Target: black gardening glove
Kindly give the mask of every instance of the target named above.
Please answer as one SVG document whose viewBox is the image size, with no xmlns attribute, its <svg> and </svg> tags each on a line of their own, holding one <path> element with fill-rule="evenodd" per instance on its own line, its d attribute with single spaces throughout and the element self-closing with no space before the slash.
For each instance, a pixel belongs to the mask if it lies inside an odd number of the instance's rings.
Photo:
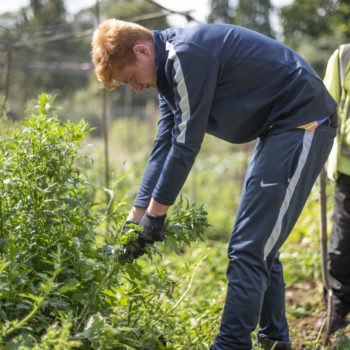
<svg viewBox="0 0 350 350">
<path fill-rule="evenodd" d="M 121 243 L 120 246 L 118 254 L 118 259 L 123 261 L 124 260 L 131 262 L 135 259 L 142 255 L 146 252 L 145 248 L 146 244 L 142 244 L 142 247 L 139 243 L 139 237 L 136 241 L 132 241 L 127 244 L 128 245 Z M 129 220 L 125 222 L 123 229 L 122 234 L 124 234 L 130 230 L 133 230 L 127 226 L 131 224 L 135 225 L 139 225 L 138 224 L 132 221 Z M 140 231 L 137 231 L 138 235 Z"/>
<path fill-rule="evenodd" d="M 121 243 L 118 256 L 119 260 L 126 260 L 130 262 L 142 255 L 146 253 L 145 247 L 152 244 L 157 241 L 163 241 L 165 237 L 164 230 L 164 226 L 166 215 L 159 216 L 150 214 L 146 211 L 139 224 L 137 224 L 131 221 L 126 221 L 123 229 L 123 233 L 127 233 L 129 229 L 128 224 L 132 224 L 140 226 L 143 230 L 135 232 L 138 234 L 138 240 L 129 242 L 127 245 Z"/>
<path fill-rule="evenodd" d="M 158 241 L 163 241 L 165 237 L 164 229 L 164 225 L 166 216 L 166 214 L 160 216 L 149 214 L 147 210 L 144 215 L 140 221 L 139 226 L 143 229 L 139 233 L 139 243 L 142 247 L 148 244 L 152 244 Z"/>
</svg>

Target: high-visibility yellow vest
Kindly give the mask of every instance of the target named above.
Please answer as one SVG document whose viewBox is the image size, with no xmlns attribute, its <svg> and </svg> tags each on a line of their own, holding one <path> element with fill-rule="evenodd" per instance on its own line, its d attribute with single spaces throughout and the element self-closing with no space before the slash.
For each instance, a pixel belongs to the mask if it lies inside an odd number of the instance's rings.
<svg viewBox="0 0 350 350">
<path fill-rule="evenodd" d="M 338 111 L 338 123 L 339 123 L 337 135 L 330 155 L 328 160 L 327 171 L 328 177 L 331 179 L 336 180 L 339 173 L 350 175 L 350 120 L 349 116 L 350 104 L 350 44 L 346 44 L 340 46 L 332 55 L 328 62 L 324 82 L 331 95 L 335 99 L 338 104 L 337 113 Z"/>
</svg>

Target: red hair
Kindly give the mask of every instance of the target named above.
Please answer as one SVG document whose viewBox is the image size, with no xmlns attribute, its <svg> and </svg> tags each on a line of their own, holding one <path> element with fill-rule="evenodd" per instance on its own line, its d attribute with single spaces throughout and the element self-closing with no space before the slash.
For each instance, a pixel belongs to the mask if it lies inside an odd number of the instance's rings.
<svg viewBox="0 0 350 350">
<path fill-rule="evenodd" d="M 112 66 L 119 70 L 123 69 L 126 65 L 135 63 L 136 58 L 133 52 L 134 45 L 141 41 L 152 41 L 153 39 L 151 31 L 144 27 L 134 23 L 113 19 L 109 19 L 102 22 L 96 30 L 94 31 L 91 44 L 92 48 L 91 54 L 95 69 L 94 72 L 99 80 L 106 89 L 112 89 L 119 85 L 112 77 Z"/>
</svg>

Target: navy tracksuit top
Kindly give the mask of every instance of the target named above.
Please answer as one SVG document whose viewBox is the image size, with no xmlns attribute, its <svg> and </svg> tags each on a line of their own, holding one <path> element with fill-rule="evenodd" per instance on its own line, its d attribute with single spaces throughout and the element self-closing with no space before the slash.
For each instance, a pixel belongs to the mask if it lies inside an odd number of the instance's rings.
<svg viewBox="0 0 350 350">
<path fill-rule="evenodd" d="M 153 31 L 157 76 L 157 84 L 161 117 L 158 123 L 158 132 L 134 205 L 147 207 L 151 198 L 165 205 L 173 204 L 186 179 L 201 146 L 205 132 L 232 143 L 242 143 L 250 141 L 262 135 L 272 127 L 279 128 L 281 132 L 314 121 L 317 114 L 322 120 L 336 111 L 336 104 L 315 72 L 297 53 L 275 40 L 251 30 L 229 24 L 208 24 L 186 28 L 168 29 L 164 31 Z"/>
</svg>

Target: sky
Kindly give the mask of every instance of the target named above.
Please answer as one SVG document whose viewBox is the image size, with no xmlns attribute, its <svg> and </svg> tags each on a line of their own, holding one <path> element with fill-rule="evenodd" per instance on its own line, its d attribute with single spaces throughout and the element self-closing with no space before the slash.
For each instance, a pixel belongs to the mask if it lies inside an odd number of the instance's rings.
<svg viewBox="0 0 350 350">
<path fill-rule="evenodd" d="M 208 14 L 209 0 L 178 0 L 174 1 L 164 0 L 155 0 L 160 4 L 172 10 L 182 11 L 195 10 L 190 14 L 200 22 L 204 22 L 206 17 Z M 30 0 L 0 0 L 0 13 L 8 11 L 17 11 L 20 7 L 27 6 L 30 2 Z M 88 7 L 96 3 L 96 0 L 65 0 L 65 5 L 68 12 L 73 14 L 83 8 Z M 180 16 L 174 15 L 168 18 L 171 26 L 179 26 L 186 25 L 186 21 Z M 293 0 L 271 0 L 271 2 L 274 6 L 281 7 L 289 4 L 293 2 Z M 276 22 L 272 24 L 278 30 L 278 23 Z"/>
</svg>

